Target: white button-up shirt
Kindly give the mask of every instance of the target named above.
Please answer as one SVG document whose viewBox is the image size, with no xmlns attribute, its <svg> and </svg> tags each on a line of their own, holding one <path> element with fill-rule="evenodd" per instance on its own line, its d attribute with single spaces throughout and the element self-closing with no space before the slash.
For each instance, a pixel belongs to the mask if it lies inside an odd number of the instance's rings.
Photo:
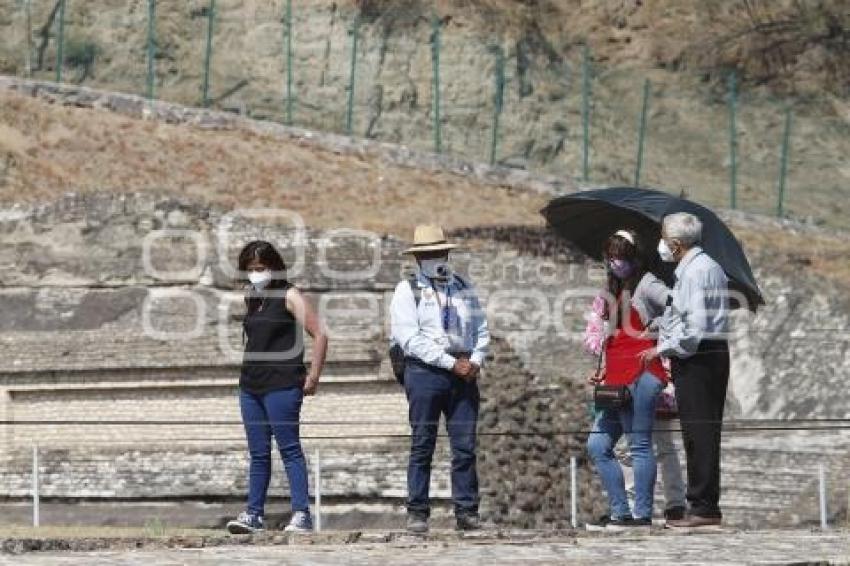
<svg viewBox="0 0 850 566">
<path fill-rule="evenodd" d="M 397 285 L 390 304 L 391 322 L 391 342 L 401 345 L 406 356 L 417 358 L 427 364 L 450 370 L 457 359 L 452 353 L 470 353 L 470 361 L 481 367 L 488 352 L 490 337 L 485 314 L 482 309 L 475 291 L 469 283 L 455 274 L 448 284 L 429 279 L 419 273 L 416 279 L 421 298 L 417 309 L 413 292 L 407 278 Z M 451 306 L 448 329 L 444 329 L 444 308 Z"/>
</svg>

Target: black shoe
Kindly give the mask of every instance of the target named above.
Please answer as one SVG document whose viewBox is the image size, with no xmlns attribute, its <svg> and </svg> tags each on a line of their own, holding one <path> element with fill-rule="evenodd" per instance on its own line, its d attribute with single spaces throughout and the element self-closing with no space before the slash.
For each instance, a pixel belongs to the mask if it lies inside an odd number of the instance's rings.
<svg viewBox="0 0 850 566">
<path fill-rule="evenodd" d="M 480 517 L 476 514 L 468 514 L 464 515 L 460 515 L 456 517 L 456 526 L 458 531 L 472 531 L 481 529 L 481 522 Z"/>
<path fill-rule="evenodd" d="M 622 518 L 614 518 L 605 527 L 606 532 L 621 532 L 636 529 L 648 529 L 652 526 L 652 522 L 651 518 L 642 518 L 624 517 Z"/>
<path fill-rule="evenodd" d="M 427 533 L 429 529 L 428 518 L 426 515 L 414 513 L 408 513 L 407 520 L 407 531 L 413 534 L 423 535 Z"/>
<path fill-rule="evenodd" d="M 604 532 L 606 527 L 611 521 L 611 516 L 607 514 L 602 516 L 598 520 L 585 523 L 585 529 L 589 532 Z"/>
<path fill-rule="evenodd" d="M 264 529 L 264 522 L 261 516 L 246 511 L 239 514 L 237 518 L 228 522 L 226 528 L 232 534 L 251 534 L 265 530 Z"/>
<path fill-rule="evenodd" d="M 686 512 L 686 508 L 681 506 L 677 506 L 672 508 L 664 510 L 664 517 L 666 521 L 676 521 L 684 519 Z"/>
</svg>

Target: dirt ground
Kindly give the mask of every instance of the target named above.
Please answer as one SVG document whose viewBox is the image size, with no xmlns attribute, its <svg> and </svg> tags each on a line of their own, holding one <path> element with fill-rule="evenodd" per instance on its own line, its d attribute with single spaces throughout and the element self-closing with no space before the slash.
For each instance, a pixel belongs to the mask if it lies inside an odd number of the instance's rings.
<svg viewBox="0 0 850 566">
<path fill-rule="evenodd" d="M 244 501 L 165 501 L 112 501 L 42 502 L 40 506 L 40 529 L 31 528 L 32 506 L 30 501 L 6 502 L 0 504 L 0 537 L 64 537 L 180 535 L 185 533 L 222 534 L 226 522 L 244 510 Z M 397 529 L 403 527 L 406 513 L 400 502 L 395 505 L 384 503 L 349 503 L 326 500 L 322 509 L 322 526 L 330 530 L 373 529 Z M 285 526 L 289 519 L 289 502 L 270 497 L 266 521 L 274 528 Z M 452 519 L 450 502 L 434 500 L 433 521 L 438 528 L 449 528 Z"/>
<path fill-rule="evenodd" d="M 438 220 L 446 229 L 482 224 L 543 224 L 538 212 L 548 200 L 542 194 L 484 185 L 456 175 L 387 166 L 374 159 L 332 153 L 245 132 L 212 131 L 125 118 L 105 111 L 53 106 L 14 94 L 0 92 L 0 159 L 0 194 L 0 203 L 51 201 L 66 191 L 151 192 L 194 199 L 226 207 L 281 207 L 301 214 L 308 226 L 316 228 L 341 227 L 361 229 L 411 238 L 413 224 Z"/>
<path fill-rule="evenodd" d="M 269 533 L 257 536 L 213 537 L 194 532 L 172 537 L 74 539 L 3 539 L 0 564 L 96 564 L 103 565 L 152 564 L 215 564 L 236 562 L 240 564 L 434 564 L 560 564 L 593 565 L 607 562 L 706 565 L 729 564 L 846 564 L 850 558 L 850 539 L 845 531 L 763 531 L 753 532 L 723 531 L 677 534 L 660 528 L 648 533 L 603 534 L 527 531 L 491 531 L 462 535 L 449 531 L 436 531 L 425 537 L 412 537 L 398 531 L 354 531 L 295 536 Z"/>
</svg>

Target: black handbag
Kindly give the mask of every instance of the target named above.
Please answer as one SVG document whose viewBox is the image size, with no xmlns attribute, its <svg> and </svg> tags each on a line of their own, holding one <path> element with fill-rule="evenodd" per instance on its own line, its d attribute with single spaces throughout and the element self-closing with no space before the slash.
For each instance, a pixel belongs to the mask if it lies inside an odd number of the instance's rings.
<svg viewBox="0 0 850 566">
<path fill-rule="evenodd" d="M 599 384 L 594 387 L 593 398 L 594 406 L 597 411 L 602 410 L 619 410 L 629 407 L 631 403 L 631 393 L 627 386 L 623 385 L 607 385 Z M 597 377 L 601 370 L 602 362 L 602 358 L 604 354 L 604 347 L 600 352 L 597 367 Z"/>
<path fill-rule="evenodd" d="M 393 373 L 399 385 L 404 386 L 404 377 L 406 366 L 405 354 L 401 346 L 394 344 L 389 350 L 389 357 Z"/>
<path fill-rule="evenodd" d="M 618 410 L 626 408 L 631 404 L 631 393 L 627 386 L 615 385 L 596 385 L 594 391 L 594 403 L 596 410 Z"/>
</svg>

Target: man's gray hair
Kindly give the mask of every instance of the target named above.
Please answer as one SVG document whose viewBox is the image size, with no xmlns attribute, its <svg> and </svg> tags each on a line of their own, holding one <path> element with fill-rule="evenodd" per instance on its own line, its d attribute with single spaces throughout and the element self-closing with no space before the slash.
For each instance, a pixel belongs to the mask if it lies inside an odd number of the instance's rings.
<svg viewBox="0 0 850 566">
<path fill-rule="evenodd" d="M 663 220 L 663 228 L 668 238 L 679 240 L 685 247 L 691 247 L 699 243 L 702 238 L 702 230 L 703 226 L 699 218 L 689 213 L 681 212 L 665 216 Z"/>
</svg>

